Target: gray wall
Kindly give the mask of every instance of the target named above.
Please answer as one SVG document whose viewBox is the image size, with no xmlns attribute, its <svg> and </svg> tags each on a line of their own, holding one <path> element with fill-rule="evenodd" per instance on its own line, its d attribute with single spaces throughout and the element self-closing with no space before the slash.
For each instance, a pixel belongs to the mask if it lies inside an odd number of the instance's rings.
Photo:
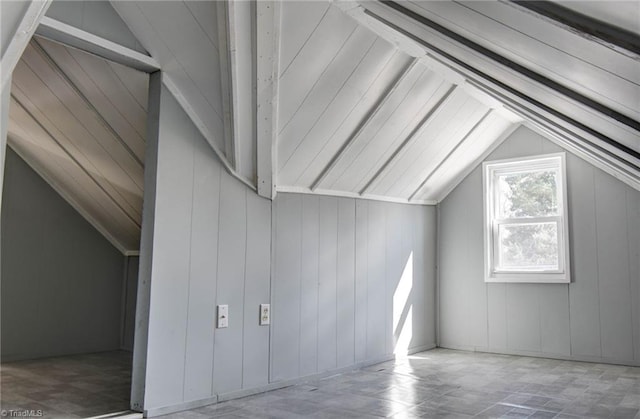
<svg viewBox="0 0 640 419">
<path fill-rule="evenodd" d="M 124 257 L 69 205 L 22 160 L 11 149 L 7 147 L 2 208 L 1 268 L 1 352 L 3 361 L 68 354 L 114 350 L 120 348 L 121 312 L 121 292 Z"/>
<path fill-rule="evenodd" d="M 485 284 L 483 277 L 483 211 L 481 166 L 475 169 L 439 206 L 439 260 L 440 272 L 439 313 L 440 345 L 444 347 L 634 364 L 640 364 L 640 193 L 575 156 L 567 152 L 567 171 L 572 280 L 571 284 Z M 487 160 L 516 157 L 561 151 L 559 147 L 524 127 L 519 129 L 489 156 Z"/>
<path fill-rule="evenodd" d="M 134 374 L 133 406 L 154 415 L 274 386 L 280 381 L 355 365 L 359 362 L 379 359 L 394 352 L 393 309 L 397 310 L 407 336 L 406 347 L 419 348 L 433 346 L 435 339 L 435 208 L 307 196 L 282 194 L 272 204 L 226 173 L 209 146 L 168 91 L 159 87 L 157 74 L 151 80 L 151 119 L 158 121 L 147 144 L 144 223 L 140 261 L 139 306 L 134 357 L 144 366 Z M 216 304 L 229 304 L 229 328 L 215 329 Z M 272 303 L 272 326 L 258 326 L 259 303 Z M 402 292 L 394 292 L 406 268 Z M 143 314 L 145 304 L 149 307 L 148 324 Z M 147 346 L 137 344 L 148 333 Z"/>
<path fill-rule="evenodd" d="M 133 351 L 135 323 L 136 305 L 138 282 L 138 278 L 139 256 L 125 256 L 124 277 L 122 287 L 122 310 L 121 349 L 129 351 Z"/>
<path fill-rule="evenodd" d="M 396 352 L 435 347 L 435 207 L 414 206 L 341 198 L 291 194 L 279 194 L 273 204 L 273 249 L 271 373 L 272 381 L 295 378 L 337 369 L 365 361 L 383 359 Z"/>
<path fill-rule="evenodd" d="M 148 336 L 147 347 L 144 354 L 134 353 L 135 359 L 145 358 L 144 384 L 134 375 L 134 407 L 152 411 L 164 407 L 213 398 L 217 395 L 268 384 L 269 327 L 258 326 L 259 303 L 269 303 L 270 287 L 270 238 L 271 202 L 263 199 L 225 172 L 216 156 L 176 101 L 163 85 L 159 98 L 153 99 L 159 78 L 153 76 L 150 104 L 157 100 L 159 108 L 150 112 L 151 118 L 159 118 L 156 144 L 148 144 L 148 152 L 157 148 L 157 171 L 154 179 L 145 179 L 145 222 L 143 229 L 140 269 L 141 293 L 137 304 L 149 305 Z M 229 328 L 215 329 L 216 304 L 229 304 Z M 144 335 L 136 330 L 136 342 Z M 147 155 L 147 162 L 153 162 L 153 156 Z M 145 384 L 143 401 L 140 389 Z M 144 292 L 149 292 L 148 302 L 144 297 Z M 137 318 L 138 323 L 144 322 L 144 318 Z"/>
</svg>

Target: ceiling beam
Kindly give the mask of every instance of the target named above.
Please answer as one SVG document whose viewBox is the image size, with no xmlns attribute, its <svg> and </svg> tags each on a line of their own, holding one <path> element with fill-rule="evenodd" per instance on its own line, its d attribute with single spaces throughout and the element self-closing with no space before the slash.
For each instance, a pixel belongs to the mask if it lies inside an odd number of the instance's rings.
<svg viewBox="0 0 640 419">
<path fill-rule="evenodd" d="M 634 53 L 636 57 L 640 56 L 640 36 L 637 34 L 572 10 L 554 2 L 537 0 L 533 1 L 523 1 L 513 2 L 516 6 L 525 8 L 569 27 L 576 31 L 590 36 L 599 40 L 614 48 L 621 48 Z M 613 4 L 608 7 L 617 7 Z"/>
<path fill-rule="evenodd" d="M 221 1 L 216 3 L 218 20 L 219 41 L 218 48 L 220 59 L 224 130 L 225 134 L 225 152 L 229 161 L 237 172 L 248 179 L 255 181 L 255 77 L 254 71 L 255 29 L 255 2 L 247 1 L 242 2 L 228 1 Z"/>
<path fill-rule="evenodd" d="M 0 88 L 3 89 L 10 79 L 12 73 L 27 45 L 34 33 L 40 21 L 51 4 L 51 0 L 36 0 L 30 2 L 22 16 L 10 16 L 8 18 L 3 19 L 3 24 L 9 24 L 9 20 L 14 17 L 19 21 L 15 33 L 11 34 L 7 46 L 4 45 L 5 40 L 2 40 L 2 48 L 3 52 L 0 61 L 0 76 L 1 74 Z M 3 9 L 10 6 L 6 5 L 2 4 Z M 15 2 L 14 5 L 20 5 L 20 2 Z M 8 12 L 3 10 L 3 14 Z"/>
<path fill-rule="evenodd" d="M 258 195 L 271 199 L 276 197 L 277 167 L 277 161 L 276 146 L 278 130 L 278 94 L 279 76 L 281 3 L 277 1 L 256 1 L 256 70 L 257 76 L 256 111 L 257 187 Z"/>
<path fill-rule="evenodd" d="M 493 111 L 492 109 L 489 109 L 464 136 L 435 167 L 431 170 L 420 184 L 409 197 L 409 201 L 413 200 L 416 195 L 426 186 L 429 180 L 437 171 L 442 165 L 446 163 L 456 150 L 473 134 Z"/>
<path fill-rule="evenodd" d="M 625 145 L 638 144 L 639 133 L 630 127 L 575 100 L 494 60 L 475 51 L 468 46 L 422 22 L 415 14 L 401 12 L 402 6 L 395 4 L 393 8 L 378 1 L 357 3 L 367 17 L 365 21 L 373 19 L 379 22 L 375 25 L 383 24 L 387 29 L 378 33 L 383 36 L 390 31 L 395 32 L 394 39 L 402 40 L 399 45 L 407 45 L 407 49 L 415 52 L 415 46 L 420 45 L 425 53 L 430 55 L 465 78 L 467 84 L 501 102 L 506 109 L 517 116 L 544 128 L 548 135 L 554 132 L 555 139 L 581 157 L 636 189 L 640 190 L 640 159 L 637 151 Z M 588 121 L 588 125 L 579 121 Z"/>
<path fill-rule="evenodd" d="M 360 135 L 370 124 L 388 101 L 392 95 L 404 81 L 416 66 L 418 61 L 413 58 L 402 70 L 376 102 L 373 106 L 364 116 L 354 131 L 335 154 L 327 166 L 322 171 L 312 184 L 310 189 L 313 191 L 317 190 L 330 173 L 345 156 Z"/>
<path fill-rule="evenodd" d="M 43 37 L 56 42 L 73 47 L 100 57 L 147 73 L 149 73 L 160 70 L 159 64 L 151 57 L 113 42 L 54 19 L 44 16 L 36 30 L 36 34 Z"/>
<path fill-rule="evenodd" d="M 405 148 L 415 142 L 419 138 L 423 131 L 444 106 L 452 99 L 453 95 L 457 88 L 457 85 L 452 85 L 431 109 L 427 113 L 423 118 L 411 131 L 402 143 L 396 148 L 392 154 L 378 170 L 369 180 L 363 188 L 359 192 L 360 195 L 367 194 L 372 187 L 389 166 L 393 164 Z"/>
</svg>

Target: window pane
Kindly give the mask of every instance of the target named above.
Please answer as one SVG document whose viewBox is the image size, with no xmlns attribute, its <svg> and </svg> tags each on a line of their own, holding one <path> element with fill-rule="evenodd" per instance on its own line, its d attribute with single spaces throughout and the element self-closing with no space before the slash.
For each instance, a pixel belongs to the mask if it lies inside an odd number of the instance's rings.
<svg viewBox="0 0 640 419">
<path fill-rule="evenodd" d="M 498 203 L 498 213 L 500 218 L 534 217 L 558 215 L 557 187 L 558 175 L 557 170 L 540 170 L 527 172 L 501 175 L 498 178 L 498 188 L 499 192 Z"/>
<path fill-rule="evenodd" d="M 502 224 L 498 226 L 499 261 L 497 269 L 502 270 L 555 270 L 559 269 L 558 260 L 557 223 L 553 222 L 545 223 L 523 224 Z"/>
</svg>

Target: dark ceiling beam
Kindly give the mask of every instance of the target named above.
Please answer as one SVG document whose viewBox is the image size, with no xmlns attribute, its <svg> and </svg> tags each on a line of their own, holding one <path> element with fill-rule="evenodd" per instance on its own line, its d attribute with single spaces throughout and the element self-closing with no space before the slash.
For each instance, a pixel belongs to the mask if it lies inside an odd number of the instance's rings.
<svg viewBox="0 0 640 419">
<path fill-rule="evenodd" d="M 398 2 L 387 0 L 381 0 L 381 3 L 410 19 L 420 24 L 428 27 L 486 57 L 518 73 L 566 96 L 631 128 L 636 131 L 640 132 L 640 122 L 628 117 L 576 92 L 575 91 L 506 58 L 470 40 L 403 6 Z M 640 152 L 620 143 L 596 130 L 519 91 L 507 84 L 477 69 L 461 59 L 452 55 L 447 52 L 399 27 L 366 9 L 365 13 L 379 20 L 418 43 L 442 56 L 456 64 L 512 94 L 570 124 L 590 134 L 611 146 L 636 159 L 640 159 Z"/>
<path fill-rule="evenodd" d="M 618 27 L 597 19 L 582 14 L 558 4 L 548 1 L 530 0 L 525 1 L 514 1 L 514 3 L 527 9 L 572 28 L 577 31 L 599 39 L 607 43 L 627 50 L 640 55 L 640 35 Z M 613 3 L 610 7 L 616 7 Z"/>
</svg>

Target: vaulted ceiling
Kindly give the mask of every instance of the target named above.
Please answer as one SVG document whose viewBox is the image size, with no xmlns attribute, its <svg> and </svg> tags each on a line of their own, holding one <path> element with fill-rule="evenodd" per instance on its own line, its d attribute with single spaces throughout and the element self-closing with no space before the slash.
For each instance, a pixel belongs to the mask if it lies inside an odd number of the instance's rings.
<svg viewBox="0 0 640 419">
<path fill-rule="evenodd" d="M 146 109 L 146 75 L 127 66 L 148 72 L 161 68 L 164 81 L 230 173 L 268 198 L 279 192 L 315 193 L 420 204 L 438 203 L 485 156 L 523 123 L 633 186 L 640 187 L 640 55 L 632 46 L 640 38 L 639 8 L 620 2 L 621 13 L 609 12 L 613 2 L 574 2 L 570 7 L 584 14 L 583 27 L 594 26 L 589 17 L 604 17 L 614 26 L 614 38 L 586 32 L 560 18 L 521 4 L 487 1 L 451 2 L 376 2 L 336 1 L 232 2 L 184 1 L 70 2 L 54 0 L 36 32 L 42 36 L 30 42 L 13 76 L 9 143 L 81 212 L 125 251 L 137 250 L 140 226 Z M 618 45 L 616 34 L 632 43 Z M 72 45 L 68 48 L 46 38 Z"/>
</svg>

